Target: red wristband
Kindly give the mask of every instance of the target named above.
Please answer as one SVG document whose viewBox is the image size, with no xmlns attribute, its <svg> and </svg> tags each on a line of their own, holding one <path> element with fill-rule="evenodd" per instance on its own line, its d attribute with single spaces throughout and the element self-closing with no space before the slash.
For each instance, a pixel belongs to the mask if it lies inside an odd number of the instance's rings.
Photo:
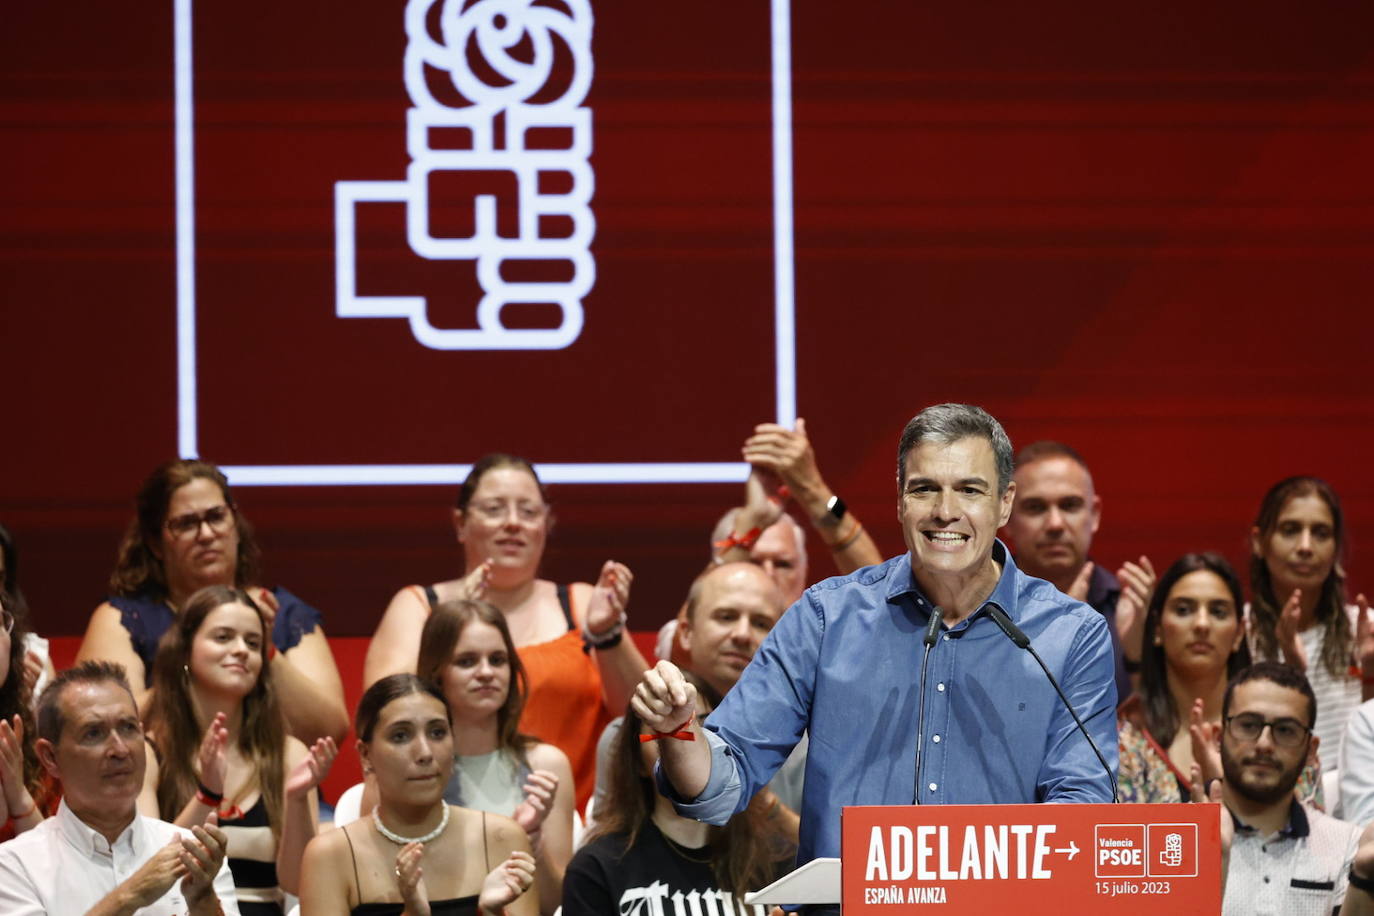
<svg viewBox="0 0 1374 916">
<path fill-rule="evenodd" d="M 715 542 L 714 546 L 723 551 L 736 547 L 740 547 L 744 549 L 751 549 L 762 533 L 762 529 L 755 527 L 744 535 L 738 536 L 732 533 L 725 539 Z"/>
<path fill-rule="evenodd" d="M 690 717 L 683 724 L 674 729 L 667 732 L 655 733 L 646 735 L 642 734 L 638 737 L 642 744 L 661 739 L 674 739 L 688 741 L 695 741 L 695 734 L 689 729 L 695 717 Z"/>
</svg>

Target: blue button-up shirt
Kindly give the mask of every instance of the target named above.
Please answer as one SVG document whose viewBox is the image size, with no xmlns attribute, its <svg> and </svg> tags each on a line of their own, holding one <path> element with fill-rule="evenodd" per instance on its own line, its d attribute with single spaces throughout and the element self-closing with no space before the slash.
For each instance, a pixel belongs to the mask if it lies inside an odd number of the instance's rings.
<svg viewBox="0 0 1374 916">
<path fill-rule="evenodd" d="M 683 815 L 720 825 L 744 807 L 786 758 L 805 729 L 810 734 L 797 862 L 840 854 L 840 811 L 843 806 L 912 804 L 922 638 L 932 608 L 914 580 L 908 555 L 813 585 L 780 619 L 738 682 L 704 724 L 712 755 L 711 777 L 701 795 L 691 800 L 679 798 L 660 770 L 659 786 Z M 929 656 L 920 803 L 1111 802 L 1109 777 L 1032 656 L 1012 643 L 988 615 L 985 605 L 939 637 Z M 987 602 L 996 602 L 1030 639 L 1075 706 L 1115 774 L 1117 760 L 1113 647 L 1102 615 L 1047 583 L 1021 573 L 1000 541 L 993 552 L 1004 571 Z"/>
</svg>

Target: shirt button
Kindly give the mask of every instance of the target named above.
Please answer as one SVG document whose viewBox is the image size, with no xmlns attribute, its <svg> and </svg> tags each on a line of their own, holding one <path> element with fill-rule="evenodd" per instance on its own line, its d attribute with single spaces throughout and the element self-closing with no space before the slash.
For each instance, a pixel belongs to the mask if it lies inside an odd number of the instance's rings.
<svg viewBox="0 0 1374 916">
<path fill-rule="evenodd" d="M 932 741 L 937 744 L 941 742 L 941 738 L 938 734 L 932 735 Z"/>
<path fill-rule="evenodd" d="M 1263 880 L 1266 884 L 1270 883 L 1270 878 L 1269 876 L 1265 876 L 1264 875 Z"/>
<path fill-rule="evenodd" d="M 950 641 L 951 637 L 950 634 L 945 634 L 943 638 L 946 641 Z"/>
<path fill-rule="evenodd" d="M 945 692 L 945 685 L 942 683 L 937 683 L 937 691 L 941 692 Z"/>
<path fill-rule="evenodd" d="M 931 792 L 935 792 L 937 789 L 937 783 L 931 782 L 928 787 Z"/>
</svg>

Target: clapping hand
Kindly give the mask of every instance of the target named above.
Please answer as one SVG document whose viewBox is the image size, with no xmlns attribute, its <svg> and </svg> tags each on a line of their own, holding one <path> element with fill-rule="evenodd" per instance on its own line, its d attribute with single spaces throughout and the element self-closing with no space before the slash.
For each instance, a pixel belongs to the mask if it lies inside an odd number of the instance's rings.
<svg viewBox="0 0 1374 916">
<path fill-rule="evenodd" d="M 630 570 L 623 564 L 608 560 L 603 566 L 587 609 L 584 628 L 588 635 L 594 638 L 606 635 L 622 622 L 628 602 L 633 576 Z"/>
<path fill-rule="evenodd" d="M 203 826 L 198 825 L 191 828 L 194 839 L 181 838 L 180 860 L 184 873 L 181 884 L 181 889 L 188 902 L 193 904 L 207 895 L 214 893 L 213 883 L 223 863 L 227 849 L 227 837 L 217 824 L 217 815 L 212 812 Z"/>
<path fill-rule="evenodd" d="M 771 472 L 796 495 L 819 494 L 825 487 L 817 465 L 814 452 L 807 435 L 804 418 L 797 418 L 794 431 L 777 424 L 766 423 L 756 426 L 753 434 L 746 441 L 742 449 L 743 458 L 755 468 Z"/>
<path fill-rule="evenodd" d="M 1145 556 L 1141 556 L 1138 563 L 1127 561 L 1116 573 L 1122 589 L 1116 607 L 1116 623 L 1123 653 L 1128 658 L 1141 659 L 1145 622 L 1157 580 L 1151 561 Z"/>
<path fill-rule="evenodd" d="M 227 754 L 228 732 L 225 713 L 221 712 L 216 714 L 207 729 L 197 754 L 201 784 L 216 795 L 223 795 L 227 770 Z"/>
<path fill-rule="evenodd" d="M 1307 658 L 1299 638 L 1299 626 L 1301 615 L 1301 589 L 1294 589 L 1279 615 L 1276 626 L 1276 634 L 1279 648 L 1286 663 L 1305 673 L 1307 667 Z"/>
<path fill-rule="evenodd" d="M 332 737 L 326 737 L 317 740 L 308 750 L 307 754 L 293 769 L 286 779 L 285 794 L 288 799 L 299 799 L 305 797 L 323 781 L 338 753 L 337 746 Z"/>
<path fill-rule="evenodd" d="M 1220 723 L 1206 721 L 1204 717 L 1204 700 L 1198 697 L 1190 710 L 1189 729 L 1194 766 L 1199 768 L 1202 778 L 1208 782 L 1221 779 L 1223 775 L 1220 752 L 1220 735 L 1222 727 Z"/>
<path fill-rule="evenodd" d="M 275 595 L 268 589 L 258 587 L 251 590 L 251 595 L 260 610 L 264 623 L 264 629 L 270 642 L 276 615 L 279 609 L 279 603 Z"/>
<path fill-rule="evenodd" d="M 404 904 L 407 916 L 429 916 L 430 912 L 427 890 L 423 881 L 423 870 L 421 865 L 424 849 L 423 843 L 411 842 L 402 847 L 396 856 L 394 870 L 398 888 Z"/>
<path fill-rule="evenodd" d="M 23 746 L 24 728 L 22 718 L 17 714 L 9 721 L 0 720 L 0 786 L 7 819 L 13 813 L 24 812 L 32 806 L 32 800 L 25 786 L 23 767 Z"/>
<path fill-rule="evenodd" d="M 496 916 L 528 890 L 534 880 L 535 862 L 531 854 L 521 850 L 511 852 L 504 862 L 490 872 L 484 882 L 479 897 L 478 906 L 479 912 Z"/>
<path fill-rule="evenodd" d="M 548 770 L 533 770 L 524 786 L 525 798 L 517 807 L 512 816 L 529 837 L 532 845 L 537 846 L 539 836 L 542 824 L 550 812 L 555 794 L 558 788 L 558 776 Z"/>
<path fill-rule="evenodd" d="M 459 582 L 457 598 L 469 600 L 480 600 L 484 598 L 490 584 L 494 563 L 493 558 L 488 558 L 463 577 Z"/>
</svg>

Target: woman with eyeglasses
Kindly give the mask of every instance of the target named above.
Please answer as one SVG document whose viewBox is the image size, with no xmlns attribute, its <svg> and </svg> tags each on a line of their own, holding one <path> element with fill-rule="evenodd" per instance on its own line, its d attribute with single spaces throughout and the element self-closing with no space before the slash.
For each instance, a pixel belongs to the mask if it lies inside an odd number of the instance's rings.
<svg viewBox="0 0 1374 916">
<path fill-rule="evenodd" d="M 280 586 L 269 590 L 260 586 L 260 552 L 251 527 L 237 507 L 224 474 L 213 463 L 181 459 L 162 465 L 146 479 L 136 499 L 136 514 L 125 533 L 110 582 L 112 596 L 93 613 L 76 660 L 104 659 L 124 665 L 142 710 L 157 645 L 193 592 L 210 585 L 232 586 L 248 592 L 265 614 L 275 652 L 269 662 L 290 733 L 308 745 L 325 736 L 341 742 L 348 726 L 341 679 L 322 626 L 320 613 Z"/>
<path fill-rule="evenodd" d="M 624 708 L 647 665 L 631 639 L 622 638 L 632 574 L 624 565 L 607 560 L 595 586 L 586 583 L 558 584 L 538 576 L 553 518 L 544 489 L 528 460 L 505 454 L 490 454 L 476 462 L 460 489 L 451 520 L 464 558 L 464 575 L 429 586 L 411 585 L 394 595 L 370 644 L 365 662 L 365 685 L 393 673 L 415 671 L 420 632 L 433 607 L 442 601 L 464 598 L 484 599 L 502 611 L 528 677 L 529 693 L 519 730 L 559 747 L 570 759 L 576 786 L 577 808 L 583 809 L 595 786 L 595 742 L 614 712 Z"/>
<path fill-rule="evenodd" d="M 538 892 L 531 890 L 535 867 L 526 833 L 510 818 L 446 804 L 443 793 L 453 767 L 454 749 L 449 710 L 438 687 L 409 673 L 389 676 L 370 686 L 359 703 L 355 727 L 364 769 L 376 783 L 377 802 L 366 815 L 337 829 L 323 832 L 310 843 L 305 853 L 300 900 L 302 916 L 505 916 L 535 916 L 538 911 Z"/>
<path fill-rule="evenodd" d="M 283 892 L 298 894 L 301 863 L 306 845 L 316 834 L 318 814 L 317 788 L 338 753 L 333 738 L 321 738 L 310 748 L 286 734 L 270 667 L 265 615 L 246 591 L 214 584 L 193 594 L 162 639 L 153 665 L 153 689 L 145 722 L 151 749 L 140 804 L 141 813 L 186 827 L 202 824 L 213 811 L 228 839 L 229 864 L 243 916 L 282 916 Z"/>
<path fill-rule="evenodd" d="M 1241 614 L 1242 596 L 1239 580 L 1229 563 L 1217 553 L 1185 553 L 1160 577 L 1145 616 L 1139 689 L 1119 709 L 1119 800 L 1137 803 L 1184 802 L 1192 799 L 1192 767 L 1196 762 L 1206 775 L 1219 775 L 1213 747 L 1221 725 L 1221 708 L 1227 682 L 1251 663 Z M 1299 797 L 1310 801 L 1319 781 L 1310 767 L 1299 784 Z M 1207 759 L 1196 759 L 1197 742 L 1203 742 Z"/>
<path fill-rule="evenodd" d="M 0 843 L 34 827 L 55 809 L 59 793 L 39 761 L 34 750 L 35 730 L 29 683 L 25 677 L 25 637 L 27 630 L 22 607 L 8 592 L 0 588 Z"/>
</svg>

